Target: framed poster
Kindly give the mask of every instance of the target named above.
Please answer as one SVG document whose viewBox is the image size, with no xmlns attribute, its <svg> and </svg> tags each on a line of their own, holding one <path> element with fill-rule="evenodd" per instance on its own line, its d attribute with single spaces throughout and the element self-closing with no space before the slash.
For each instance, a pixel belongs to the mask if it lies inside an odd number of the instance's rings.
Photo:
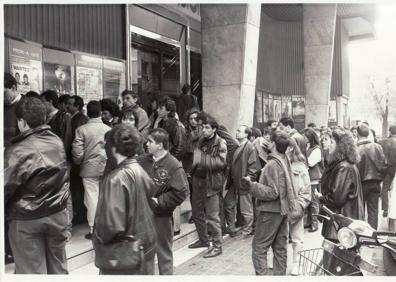
<svg viewBox="0 0 396 282">
<path fill-rule="evenodd" d="M 295 123 L 295 127 L 299 130 L 303 129 L 305 126 L 305 97 L 301 96 L 292 96 L 292 119 L 293 117 Z"/>
<path fill-rule="evenodd" d="M 269 119 L 275 119 L 274 108 L 274 102 L 273 95 L 269 94 L 268 97 L 268 115 Z"/>
<path fill-rule="evenodd" d="M 281 99 L 282 107 L 281 117 L 292 117 L 292 101 L 291 96 L 282 96 L 282 101 Z"/>
<path fill-rule="evenodd" d="M 262 100 L 263 92 L 258 90 L 256 93 L 255 105 L 254 118 L 257 122 L 258 123 L 262 123 L 263 121 L 263 102 Z"/>
<path fill-rule="evenodd" d="M 282 109 L 282 105 L 281 96 L 274 96 L 273 100 L 273 104 L 274 120 L 279 121 L 281 118 Z"/>
<path fill-rule="evenodd" d="M 84 103 L 87 103 L 92 100 L 100 101 L 103 97 L 103 78 L 102 74 L 103 68 L 103 62 L 102 58 L 90 56 L 86 55 L 76 54 L 76 89 L 77 95 L 81 96 L 84 100 Z"/>
<path fill-rule="evenodd" d="M 65 94 L 74 95 L 74 57 L 72 53 L 44 48 L 43 50 L 44 82 L 44 89 L 56 90 L 59 96 Z"/>
<path fill-rule="evenodd" d="M 336 101 L 337 100 L 330 100 L 329 103 L 329 107 L 328 122 L 331 123 L 336 123 L 337 119 Z"/>
<path fill-rule="evenodd" d="M 125 74 L 125 62 L 106 59 L 103 59 L 103 74 L 104 92 L 103 98 L 108 98 L 112 100 L 117 103 L 118 103 L 119 96 L 122 91 L 126 89 Z"/>
<path fill-rule="evenodd" d="M 9 63 L 10 71 L 17 81 L 17 90 L 19 94 L 24 94 L 29 91 L 35 91 L 39 93 L 42 91 L 42 48 L 38 46 L 15 40 L 9 38 Z"/>
<path fill-rule="evenodd" d="M 263 122 L 267 122 L 270 119 L 269 114 L 269 101 L 268 94 L 264 92 L 263 93 L 263 99 L 262 97 L 263 101 L 262 100 L 263 104 Z"/>
</svg>

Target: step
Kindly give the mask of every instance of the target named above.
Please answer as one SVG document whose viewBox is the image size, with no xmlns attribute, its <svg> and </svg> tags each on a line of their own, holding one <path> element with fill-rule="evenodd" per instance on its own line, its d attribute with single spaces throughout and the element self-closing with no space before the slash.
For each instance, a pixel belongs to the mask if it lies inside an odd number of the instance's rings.
<svg viewBox="0 0 396 282">
<path fill-rule="evenodd" d="M 95 254 L 93 248 L 91 240 L 84 239 L 84 235 L 88 233 L 89 229 L 88 225 L 84 224 L 73 227 L 73 235 L 71 240 L 66 245 L 66 253 L 68 265 L 69 272 L 79 269 L 89 264 L 94 262 L 94 258 Z M 182 223 L 181 226 L 181 234 L 174 237 L 173 250 L 176 251 L 193 242 L 198 238 L 194 224 Z M 13 274 L 14 270 L 14 264 L 9 264 L 5 266 L 5 273 Z"/>
</svg>

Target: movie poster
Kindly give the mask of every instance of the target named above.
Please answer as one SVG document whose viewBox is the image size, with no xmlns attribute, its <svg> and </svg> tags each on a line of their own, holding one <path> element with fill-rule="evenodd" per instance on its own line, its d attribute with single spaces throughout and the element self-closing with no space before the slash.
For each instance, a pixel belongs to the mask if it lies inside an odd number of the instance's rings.
<svg viewBox="0 0 396 282">
<path fill-rule="evenodd" d="M 261 91 L 257 91 L 256 94 L 255 108 L 254 115 L 254 120 L 258 121 L 256 122 L 258 123 L 262 123 L 263 121 L 262 102 L 262 98 L 263 94 Z"/>
<path fill-rule="evenodd" d="M 50 63 L 44 63 L 44 89 L 56 90 L 59 96 L 65 94 L 72 95 L 72 75 L 71 66 L 67 65 Z"/>
<path fill-rule="evenodd" d="M 330 123 L 334 123 L 337 121 L 337 117 L 336 113 L 337 115 L 336 106 L 336 100 L 330 100 L 329 103 L 329 107 L 328 122 Z"/>
<path fill-rule="evenodd" d="M 282 111 L 281 116 L 284 117 L 291 117 L 292 115 L 292 101 L 291 96 L 282 96 Z"/>
<path fill-rule="evenodd" d="M 282 109 L 282 104 L 281 97 L 279 96 L 274 96 L 273 104 L 274 120 L 279 121 L 281 119 Z"/>
<path fill-rule="evenodd" d="M 82 54 L 76 54 L 76 74 L 77 94 L 83 98 L 85 103 L 87 103 L 92 100 L 101 100 L 103 97 L 103 58 L 99 57 L 90 56 Z"/>
<path fill-rule="evenodd" d="M 269 119 L 273 119 L 275 118 L 274 109 L 274 96 L 269 94 L 268 97 L 268 117 Z"/>
<path fill-rule="evenodd" d="M 32 45 L 22 42 L 9 39 L 10 65 L 10 69 L 11 73 L 17 81 L 17 90 L 19 94 L 25 94 L 29 91 L 34 91 L 40 93 L 42 89 L 42 52 L 40 47 Z"/>
<path fill-rule="evenodd" d="M 126 89 L 125 72 L 125 62 L 109 60 L 104 58 L 103 63 L 103 74 L 104 86 L 103 97 L 110 99 L 117 103 L 119 96 L 122 91 Z"/>
<path fill-rule="evenodd" d="M 264 93 L 263 93 L 263 122 L 267 122 L 270 118 L 269 117 L 269 103 L 268 94 Z"/>
<path fill-rule="evenodd" d="M 292 99 L 292 116 L 294 120 L 295 124 L 295 127 L 299 130 L 303 129 L 305 126 L 305 98 L 301 96 L 293 96 Z"/>
</svg>

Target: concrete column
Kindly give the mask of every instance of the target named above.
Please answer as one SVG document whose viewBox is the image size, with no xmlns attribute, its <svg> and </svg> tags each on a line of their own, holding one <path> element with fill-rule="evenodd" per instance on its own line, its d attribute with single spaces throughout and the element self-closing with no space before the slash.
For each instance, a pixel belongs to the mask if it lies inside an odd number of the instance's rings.
<svg viewBox="0 0 396 282">
<path fill-rule="evenodd" d="M 202 41 L 202 59 L 203 109 L 214 116 L 219 122 L 224 125 L 234 134 L 237 127 L 241 124 L 252 126 L 253 122 L 257 64 L 261 8 L 261 4 L 201 4 Z"/>
<path fill-rule="evenodd" d="M 336 18 L 336 4 L 304 4 L 303 17 L 304 41 L 304 61 L 306 106 L 305 111 L 306 117 L 305 121 L 306 125 L 311 122 L 315 122 L 317 126 L 327 125 L 331 83 L 332 65 L 332 59 Z"/>
</svg>

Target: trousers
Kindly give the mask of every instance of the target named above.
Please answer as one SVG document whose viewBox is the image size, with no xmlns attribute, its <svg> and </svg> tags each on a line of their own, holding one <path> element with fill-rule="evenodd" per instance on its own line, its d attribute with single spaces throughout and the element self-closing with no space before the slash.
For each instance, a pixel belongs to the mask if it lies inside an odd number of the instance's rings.
<svg viewBox="0 0 396 282">
<path fill-rule="evenodd" d="M 83 178 L 84 192 L 84 203 L 87 209 L 87 220 L 90 227 L 91 228 L 93 227 L 94 223 L 95 216 L 99 195 L 99 184 L 100 178 L 98 177 L 86 177 L 88 178 Z"/>
<path fill-rule="evenodd" d="M 244 225 L 242 228 L 243 232 L 249 233 L 252 231 L 253 221 L 253 205 L 252 196 L 249 194 L 243 195 L 239 195 L 235 189 L 229 189 L 224 199 L 224 205 L 225 219 L 227 224 L 231 230 L 235 230 L 235 226 L 237 209 L 237 203 L 239 202 L 240 211 L 243 218 Z"/>
<path fill-rule="evenodd" d="M 161 217 L 155 216 L 155 222 L 157 234 L 157 252 L 156 252 L 158 261 L 159 275 L 173 275 L 173 254 L 172 250 L 173 242 L 173 230 L 172 217 Z"/>
<path fill-rule="evenodd" d="M 66 209 L 46 217 L 32 220 L 11 220 L 9 228 L 9 238 L 14 257 L 15 269 L 15 274 L 68 274 L 67 267 L 65 247 L 67 238 L 67 229 L 69 221 L 68 213 Z"/>
<path fill-rule="evenodd" d="M 375 229 L 377 229 L 378 225 L 378 213 L 379 199 L 381 191 L 380 181 L 363 181 L 362 184 L 364 206 L 367 207 L 368 221 L 369 224 Z"/>
<path fill-rule="evenodd" d="M 288 223 L 287 216 L 283 216 L 279 213 L 272 213 L 263 211 L 259 211 L 257 218 L 255 232 L 252 243 L 252 259 L 256 275 L 272 275 L 269 271 L 267 260 L 267 254 L 270 247 L 272 247 L 273 253 L 273 275 L 286 275 L 287 261 L 287 250 L 288 228 Z"/>
</svg>

